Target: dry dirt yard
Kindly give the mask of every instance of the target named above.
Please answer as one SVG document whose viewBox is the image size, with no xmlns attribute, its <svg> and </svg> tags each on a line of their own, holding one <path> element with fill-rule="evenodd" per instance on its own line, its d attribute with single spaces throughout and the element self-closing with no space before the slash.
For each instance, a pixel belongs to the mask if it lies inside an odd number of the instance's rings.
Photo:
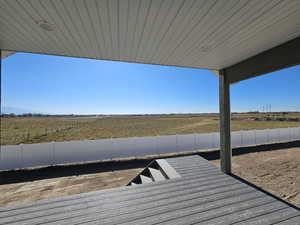
<svg viewBox="0 0 300 225">
<path fill-rule="evenodd" d="M 110 163 L 98 163 L 67 166 L 61 166 L 15 172 L 0 173 L 0 206 L 7 205 L 15 205 L 23 203 L 27 203 L 43 199 L 48 199 L 68 195 L 122 186 L 126 185 L 137 173 L 149 163 L 149 159 L 140 160 L 125 161 Z M 233 173 L 238 176 L 275 195 L 300 208 L 300 147 L 271 148 L 262 146 L 262 147 L 243 148 L 234 150 L 233 165 Z M 200 153 L 202 156 L 211 160 L 215 163 L 219 165 L 218 155 L 218 151 Z"/>
<path fill-rule="evenodd" d="M 121 163 L 121 165 L 109 164 L 110 165 L 97 163 L 95 164 L 76 166 L 60 166 L 52 168 L 46 168 L 38 170 L 33 170 L 21 171 L 12 173 L 0 174 L 0 206 L 9 205 L 16 205 L 45 199 L 49 199 L 63 196 L 112 188 L 126 185 L 130 179 L 134 178 L 140 170 L 144 167 L 144 163 L 135 163 L 129 167 Z"/>
<path fill-rule="evenodd" d="M 300 208 L 300 148 L 295 147 L 291 148 L 277 150 L 256 152 L 235 156 L 233 158 L 233 173 L 238 176 L 248 181 L 282 199 L 287 201 Z M 219 160 L 213 160 L 214 163 L 219 164 Z"/>
</svg>

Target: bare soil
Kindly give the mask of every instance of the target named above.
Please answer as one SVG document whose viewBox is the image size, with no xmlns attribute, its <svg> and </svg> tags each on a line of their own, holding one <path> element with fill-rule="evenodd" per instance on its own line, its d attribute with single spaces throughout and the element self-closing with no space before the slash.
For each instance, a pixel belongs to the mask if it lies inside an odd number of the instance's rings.
<svg viewBox="0 0 300 225">
<path fill-rule="evenodd" d="M 129 166 L 121 162 L 115 163 L 98 163 L 86 165 L 64 166 L 60 166 L 49 168 L 44 168 L 36 170 L 29 170 L 5 172 L 0 175 L 0 206 L 7 205 L 15 205 L 33 202 L 39 200 L 55 198 L 70 195 L 123 186 L 127 184 L 129 180 L 135 177 L 140 170 L 144 167 L 145 163 L 136 162 Z"/>
<path fill-rule="evenodd" d="M 23 203 L 27 203 L 43 199 L 48 199 L 62 196 L 118 187 L 126 185 L 129 181 L 155 157 L 145 157 L 147 158 L 125 160 L 110 162 L 98 162 L 86 164 L 59 166 L 27 170 L 0 172 L 0 205 L 17 205 Z M 300 208 L 300 142 L 266 145 L 245 148 L 233 149 L 233 174 L 251 183 Z M 196 152 L 201 156 L 219 165 L 219 151 L 214 150 L 203 152 Z M 169 156 L 178 156 L 178 153 L 159 157 L 158 158 Z M 180 154 L 180 155 L 195 154 L 195 152 Z"/>
<path fill-rule="evenodd" d="M 232 164 L 233 168 L 233 174 L 238 176 L 282 199 L 300 208 L 300 147 L 292 148 L 277 150 L 262 152 L 256 152 L 243 155 L 234 156 Z M 214 163 L 219 164 L 219 160 L 213 160 Z"/>
</svg>

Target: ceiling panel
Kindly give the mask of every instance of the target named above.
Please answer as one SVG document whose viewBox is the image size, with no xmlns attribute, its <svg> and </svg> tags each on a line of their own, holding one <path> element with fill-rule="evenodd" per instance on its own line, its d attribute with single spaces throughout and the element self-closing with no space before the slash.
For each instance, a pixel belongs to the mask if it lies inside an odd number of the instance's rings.
<svg viewBox="0 0 300 225">
<path fill-rule="evenodd" d="M 100 59 L 167 65 L 214 69 L 221 69 L 229 66 L 300 36 L 300 0 L 156 0 L 28 0 L 24 1 L 12 0 L 0 0 L 0 48 L 6 50 Z"/>
</svg>

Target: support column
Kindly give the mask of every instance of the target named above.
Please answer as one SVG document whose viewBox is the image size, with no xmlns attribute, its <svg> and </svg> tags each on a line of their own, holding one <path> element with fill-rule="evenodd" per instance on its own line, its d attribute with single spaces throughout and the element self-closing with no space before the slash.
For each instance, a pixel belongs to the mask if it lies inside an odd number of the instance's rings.
<svg viewBox="0 0 300 225">
<path fill-rule="evenodd" d="M 1 108 L 2 104 L 2 51 L 0 48 L 0 113 L 2 114 Z M 2 151 L 0 146 L 0 164 L 2 160 Z"/>
<path fill-rule="evenodd" d="M 2 51 L 0 48 L 0 107 L 2 104 Z M 0 111 L 2 114 L 1 110 L 0 108 Z M 0 151 L 1 153 L 1 148 Z"/>
<path fill-rule="evenodd" d="M 219 87 L 220 121 L 220 153 L 221 169 L 223 172 L 227 174 L 231 174 L 231 160 L 232 156 L 231 143 L 231 133 L 230 122 L 231 118 L 230 107 L 230 85 L 228 77 L 225 70 L 220 70 L 219 73 Z"/>
</svg>

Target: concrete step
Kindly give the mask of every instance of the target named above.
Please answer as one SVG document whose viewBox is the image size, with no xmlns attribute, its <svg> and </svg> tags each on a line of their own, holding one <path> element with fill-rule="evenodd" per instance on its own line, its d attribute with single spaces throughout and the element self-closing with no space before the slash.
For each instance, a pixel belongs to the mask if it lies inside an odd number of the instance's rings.
<svg viewBox="0 0 300 225">
<path fill-rule="evenodd" d="M 153 182 L 153 180 L 149 177 L 142 175 L 140 175 L 141 181 L 142 184 L 149 183 Z"/>
<path fill-rule="evenodd" d="M 151 176 L 154 181 L 161 181 L 166 180 L 166 177 L 162 174 L 160 170 L 156 169 L 150 167 L 149 170 Z"/>
</svg>

